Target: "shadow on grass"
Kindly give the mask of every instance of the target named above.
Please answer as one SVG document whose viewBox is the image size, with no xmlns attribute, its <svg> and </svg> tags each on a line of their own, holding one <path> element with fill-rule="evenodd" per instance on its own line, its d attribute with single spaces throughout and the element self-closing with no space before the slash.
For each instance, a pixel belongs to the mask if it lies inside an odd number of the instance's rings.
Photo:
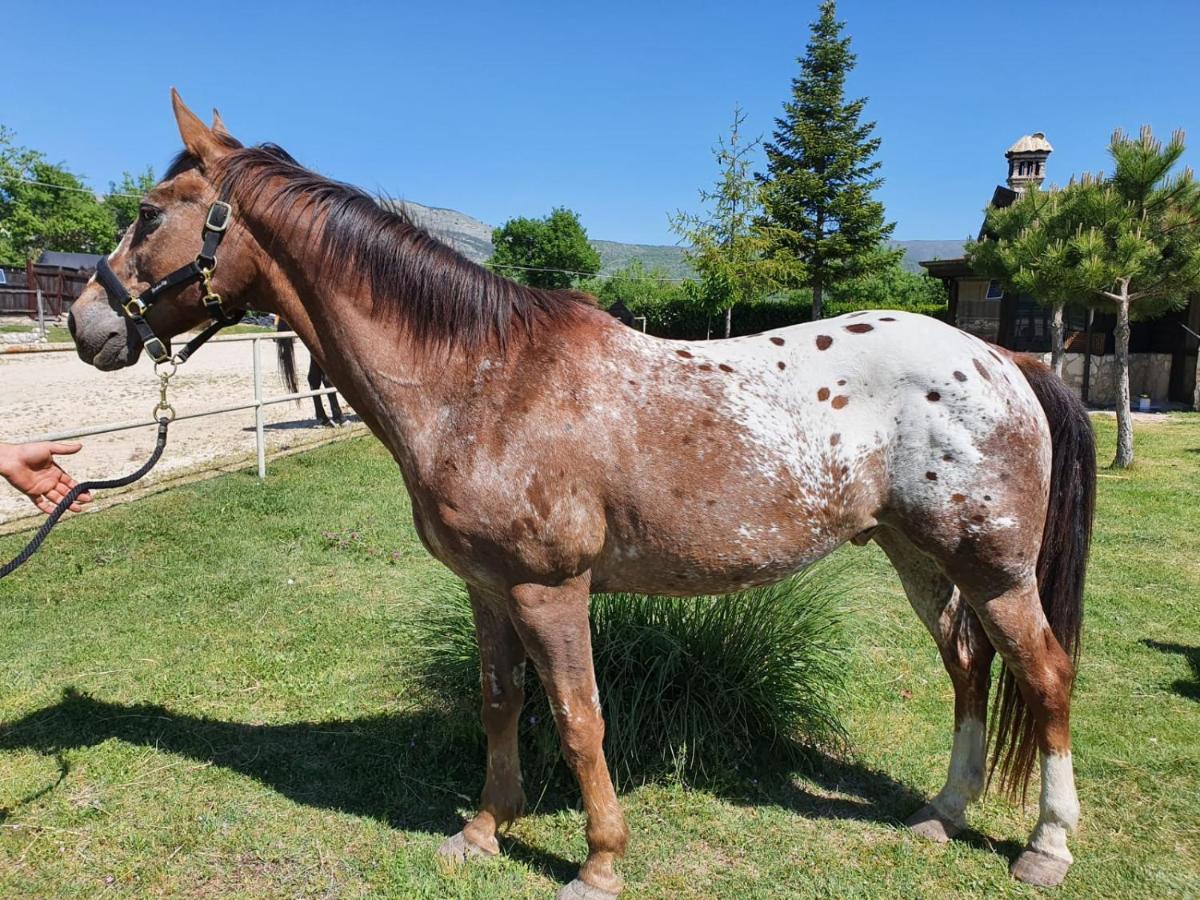
<svg viewBox="0 0 1200 900">
<path fill-rule="evenodd" d="M 264 431 L 320 430 L 326 429 L 332 432 L 336 431 L 336 427 L 331 425 L 325 426 L 321 425 L 315 418 L 308 417 L 302 419 L 290 420 L 268 423 L 264 423 Z M 363 421 L 358 415 L 347 415 L 344 420 L 346 425 L 359 424 Z M 243 428 L 244 432 L 255 432 L 255 426 L 248 426 Z"/>
<path fill-rule="evenodd" d="M 483 753 L 466 725 L 439 711 L 386 714 L 355 719 L 266 725 L 222 721 L 177 713 L 161 705 L 111 703 L 68 688 L 59 702 L 0 727 L 0 750 L 29 749 L 60 758 L 64 751 L 96 745 L 111 739 L 174 753 L 246 775 L 300 804 L 374 818 L 399 828 L 448 835 L 462 826 L 461 811 L 474 809 L 483 774 Z M 832 756 L 816 755 L 803 775 L 811 790 L 782 768 L 764 770 L 756 780 L 742 779 L 703 788 L 739 806 L 781 806 L 805 817 L 872 821 L 895 825 L 925 801 L 920 794 L 882 772 Z M 508 837 L 501 840 L 506 854 L 559 881 L 571 880 L 579 864 Z M 552 781 L 537 810 L 544 813 L 578 804 L 577 790 Z M 973 845 L 1006 851 L 977 835 Z"/>
<path fill-rule="evenodd" d="M 1141 643 L 1145 646 L 1160 652 L 1181 655 L 1191 669 L 1193 674 L 1192 680 L 1179 679 L 1172 684 L 1172 688 L 1179 696 L 1196 701 L 1200 701 L 1200 647 L 1195 647 L 1167 642 L 1162 642 L 1150 639 L 1142 639 Z"/>
</svg>

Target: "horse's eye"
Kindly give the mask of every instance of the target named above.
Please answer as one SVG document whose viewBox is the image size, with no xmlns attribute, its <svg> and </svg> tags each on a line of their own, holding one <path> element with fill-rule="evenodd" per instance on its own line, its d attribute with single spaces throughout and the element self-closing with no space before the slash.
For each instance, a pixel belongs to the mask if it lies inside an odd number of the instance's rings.
<svg viewBox="0 0 1200 900">
<path fill-rule="evenodd" d="M 157 220 L 160 216 L 161 212 L 158 208 L 150 206 L 142 206 L 139 210 L 139 218 L 144 223 L 151 223 Z"/>
</svg>

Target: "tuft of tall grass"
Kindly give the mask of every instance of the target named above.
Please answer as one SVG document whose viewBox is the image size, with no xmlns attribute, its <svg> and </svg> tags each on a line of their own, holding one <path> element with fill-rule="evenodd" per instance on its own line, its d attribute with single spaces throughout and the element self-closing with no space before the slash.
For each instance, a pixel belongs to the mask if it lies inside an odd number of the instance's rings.
<svg viewBox="0 0 1200 900">
<path fill-rule="evenodd" d="M 595 669 L 606 724 L 605 753 L 615 781 L 623 788 L 658 779 L 694 783 L 729 777 L 746 764 L 799 761 L 807 748 L 840 744 L 846 736 L 833 708 L 845 667 L 839 604 L 848 587 L 840 567 L 825 563 L 778 583 L 729 595 L 682 598 L 620 593 L 592 596 L 591 625 Z M 469 601 L 461 582 L 440 589 L 411 635 L 410 660 L 437 698 L 465 722 L 478 723 L 480 665 Z M 528 781 L 550 777 L 560 759 L 558 736 L 541 683 L 531 676 L 526 683 L 526 701 L 522 716 L 522 757 Z M 483 730 L 476 724 L 466 732 L 481 739 Z"/>
</svg>

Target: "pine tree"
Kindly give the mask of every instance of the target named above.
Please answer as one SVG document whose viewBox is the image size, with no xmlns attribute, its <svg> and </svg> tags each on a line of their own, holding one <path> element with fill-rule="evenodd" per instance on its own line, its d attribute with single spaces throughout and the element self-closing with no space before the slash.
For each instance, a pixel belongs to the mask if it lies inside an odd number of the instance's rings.
<svg viewBox="0 0 1200 900">
<path fill-rule="evenodd" d="M 1131 465 L 1134 455 L 1129 378 L 1130 318 L 1150 319 L 1182 304 L 1200 288 L 1200 187 L 1189 168 L 1174 171 L 1185 150 L 1183 132 L 1176 131 L 1166 146 L 1145 126 L 1136 139 L 1116 131 L 1108 148 L 1115 165 L 1111 177 L 1086 175 L 1059 191 L 1028 193 L 1007 210 L 988 213 L 989 237 L 968 249 L 972 267 L 1007 281 L 1019 289 L 1051 304 L 1084 300 L 1103 310 L 1116 310 L 1115 342 L 1117 377 L 1116 409 L 1118 428 L 1115 468 Z"/>
<path fill-rule="evenodd" d="M 1032 297 L 1052 310 L 1051 342 L 1053 370 L 1061 377 L 1064 363 L 1064 312 L 1067 304 L 1087 303 L 1089 292 L 1079 281 L 1070 267 L 1073 257 L 1069 241 L 1079 224 L 1072 205 L 1079 193 L 1073 184 L 1065 191 L 1054 189 L 1043 191 L 1033 185 L 1007 207 L 989 207 L 986 213 L 983 239 L 967 245 L 966 255 L 972 270 L 981 275 L 1001 282 L 1005 289 Z"/>
<path fill-rule="evenodd" d="M 1176 130 L 1166 145 L 1156 139 L 1147 125 L 1135 139 L 1118 130 L 1113 136 L 1109 148 L 1115 170 L 1109 179 L 1091 179 L 1078 186 L 1079 235 L 1075 240 L 1079 260 L 1074 272 L 1098 297 L 1115 307 L 1118 321 L 1114 332 L 1118 375 L 1116 408 L 1118 427 L 1117 450 L 1113 465 L 1122 469 L 1134 460 L 1132 417 L 1130 411 L 1129 362 L 1130 319 L 1151 318 L 1184 304 L 1190 294 L 1200 290 L 1200 188 L 1190 168 L 1174 171 L 1185 151 L 1184 133 Z"/>
<path fill-rule="evenodd" d="M 836 0 L 822 2 L 819 19 L 813 23 L 805 57 L 799 59 L 801 74 L 792 81 L 792 95 L 776 125 L 773 142 L 765 145 L 769 171 L 763 176 L 764 234 L 769 243 L 770 255 L 788 266 L 792 283 L 812 288 L 813 319 L 821 318 L 824 289 L 842 279 L 864 275 L 893 263 L 900 253 L 879 253 L 879 247 L 893 232 L 894 223 L 885 223 L 883 206 L 872 195 L 883 182 L 876 174 L 881 164 L 873 158 L 880 146 L 880 139 L 871 136 L 876 123 L 860 121 L 867 99 L 845 100 L 845 79 L 855 62 L 848 37 L 842 37 L 843 24 L 836 19 Z"/>
</svg>

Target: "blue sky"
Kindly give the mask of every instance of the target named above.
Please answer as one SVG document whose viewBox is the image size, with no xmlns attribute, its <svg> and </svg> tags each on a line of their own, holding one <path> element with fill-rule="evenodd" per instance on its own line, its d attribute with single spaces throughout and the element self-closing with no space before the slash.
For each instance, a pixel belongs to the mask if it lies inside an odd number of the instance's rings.
<svg viewBox="0 0 1200 900">
<path fill-rule="evenodd" d="M 816 2 L 471 3 L 230 3 L 207 1 L 169 4 L 55 4 L 53 12 L 10 25 L 0 89 L 0 122 L 15 130 L 20 142 L 43 150 L 103 188 L 124 169 L 162 168 L 179 145 L 167 98 L 173 84 L 197 112 L 217 105 L 234 134 L 248 142 L 275 140 L 306 164 L 334 177 L 421 203 L 452 207 L 497 225 L 512 215 L 544 215 L 554 204 L 575 208 L 592 238 L 673 244 L 667 213 L 696 206 L 696 190 L 715 176 L 710 148 L 740 101 L 751 134 L 769 133 L 805 45 Z M 880 193 L 900 239 L 963 237 L 977 228 L 982 205 L 1005 175 L 1002 152 L 1021 134 L 1042 129 L 1057 148 L 1049 163 L 1050 180 L 1106 166 L 1105 147 L 1113 127 L 1187 128 L 1200 150 L 1200 2 L 1110 0 L 1002 3 L 843 0 L 838 6 L 860 59 L 849 89 L 870 99 L 866 114 L 878 122 L 885 186 Z"/>
</svg>

